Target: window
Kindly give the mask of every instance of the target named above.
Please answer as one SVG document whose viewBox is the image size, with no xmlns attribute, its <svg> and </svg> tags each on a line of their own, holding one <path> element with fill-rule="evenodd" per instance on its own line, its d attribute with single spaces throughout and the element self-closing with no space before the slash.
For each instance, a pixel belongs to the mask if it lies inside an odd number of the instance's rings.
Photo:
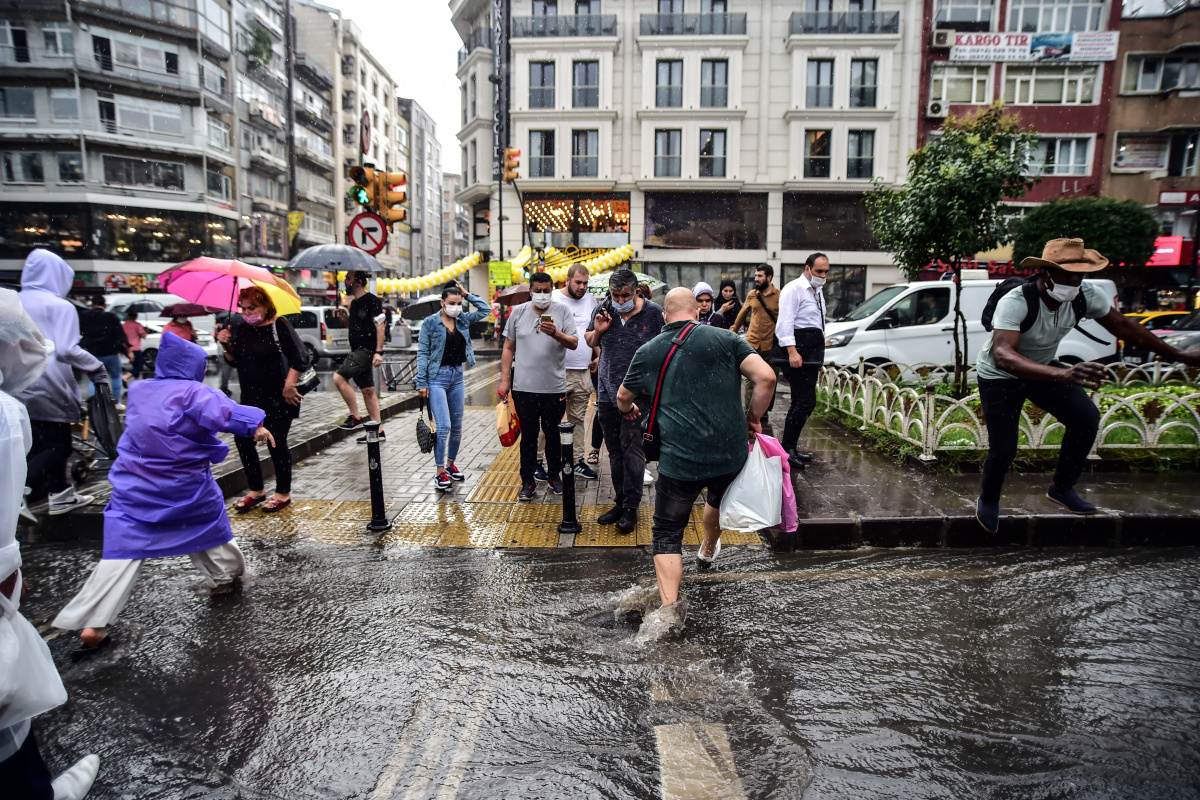
<svg viewBox="0 0 1200 800">
<path fill-rule="evenodd" d="M 679 60 L 658 60 L 656 64 L 656 107 L 682 107 L 682 78 L 683 62 Z"/>
<path fill-rule="evenodd" d="M 904 327 L 933 324 L 942 321 L 950 312 L 950 287 L 936 287 L 934 288 L 922 289 L 903 298 L 890 308 L 889 312 L 895 312 L 898 323 L 897 327 Z"/>
<path fill-rule="evenodd" d="M 584 16 L 597 15 L 601 13 L 600 8 L 600 0 L 575 0 L 575 14 L 578 16 Z"/>
<path fill-rule="evenodd" d="M 226 123 L 214 116 L 207 116 L 207 132 L 208 142 L 213 146 L 222 150 L 228 151 L 231 146 L 230 126 Z"/>
<path fill-rule="evenodd" d="M 4 181 L 12 183 L 44 183 L 42 152 L 4 152 L 3 157 Z"/>
<path fill-rule="evenodd" d="M 656 130 L 654 136 L 655 147 L 654 170 L 655 177 L 679 177 L 681 173 L 681 130 Z"/>
<path fill-rule="evenodd" d="M 470 119 L 474 119 L 478 116 L 477 109 L 477 77 L 473 74 L 470 79 Z"/>
<path fill-rule="evenodd" d="M 829 13 L 832 9 L 832 4 L 831 0 L 806 0 L 806 11 L 810 13 Z"/>
<path fill-rule="evenodd" d="M 1008 29 L 1012 31 L 1031 32 L 1055 32 L 1096 31 L 1102 29 L 1101 16 L 1104 5 L 1102 0 L 1010 0 L 1009 11 L 1010 16 Z"/>
<path fill-rule="evenodd" d="M 966 104 L 985 104 L 990 96 L 988 84 L 990 67 L 980 66 L 973 67 L 953 66 L 933 68 L 931 80 L 931 100 L 939 100 L 947 103 Z"/>
<path fill-rule="evenodd" d="M 0 63 L 27 63 L 31 60 L 26 29 L 19 27 L 14 27 L 10 21 L 0 21 Z"/>
<path fill-rule="evenodd" d="M 554 86 L 555 74 L 555 62 L 530 62 L 530 97 L 529 104 L 530 108 L 553 108 L 555 104 L 555 90 Z"/>
<path fill-rule="evenodd" d="M 555 176 L 555 167 L 554 130 L 546 131 L 530 131 L 530 140 L 529 177 L 545 177 L 549 178 Z"/>
<path fill-rule="evenodd" d="M 78 92 L 73 88 L 68 89 L 50 89 L 50 100 L 52 115 L 55 120 L 77 120 L 79 116 L 79 109 Z"/>
<path fill-rule="evenodd" d="M 871 179 L 873 175 L 873 163 L 875 134 L 874 130 L 849 130 L 848 135 L 847 179 Z"/>
<path fill-rule="evenodd" d="M 478 183 L 477 166 L 477 143 L 473 140 L 470 144 L 470 178 L 472 184 Z"/>
<path fill-rule="evenodd" d="M 557 0 L 533 0 L 532 7 L 533 16 L 554 16 L 558 14 L 557 4 Z"/>
<path fill-rule="evenodd" d="M 785 192 L 783 196 L 782 232 L 782 248 L 790 250 L 809 250 L 870 251 L 879 249 L 870 224 L 861 193 L 834 193 L 826 192 L 797 193 Z M 828 317 L 834 317 L 833 302 L 829 303 Z"/>
<path fill-rule="evenodd" d="M 831 144 L 832 132 L 828 130 L 808 130 L 805 135 L 804 178 L 830 178 Z"/>
<path fill-rule="evenodd" d="M 876 8 L 875 0 L 850 0 L 849 5 L 849 11 L 852 13 L 865 13 L 874 12 Z"/>
<path fill-rule="evenodd" d="M 1129 58 L 1125 72 L 1123 92 L 1145 92 L 1168 91 L 1175 89 L 1200 87 L 1200 56 L 1174 57 L 1135 56 Z"/>
<path fill-rule="evenodd" d="M 25 118 L 32 119 L 35 115 L 33 90 L 28 88 L 5 87 L 0 89 L 0 117 L 7 118 Z"/>
<path fill-rule="evenodd" d="M 183 164 L 105 155 L 103 161 L 105 184 L 178 191 L 184 191 L 184 168 Z"/>
<path fill-rule="evenodd" d="M 1073 137 L 1048 137 L 1039 139 L 1031 159 L 1030 170 L 1031 174 L 1059 175 L 1088 175 L 1090 142 L 1089 138 Z"/>
<path fill-rule="evenodd" d="M 766 248 L 768 203 L 766 192 L 705 192 L 701 202 L 695 192 L 656 191 L 644 193 L 645 248 L 750 250 Z M 671 275 L 660 273 L 661 277 L 678 279 Z"/>
<path fill-rule="evenodd" d="M 850 108 L 874 108 L 877 104 L 877 85 L 878 61 L 874 59 L 851 60 Z"/>
<path fill-rule="evenodd" d="M 598 130 L 577 130 L 572 132 L 572 177 L 598 177 Z"/>
<path fill-rule="evenodd" d="M 1006 70 L 1004 100 L 1008 104 L 1085 104 L 1094 102 L 1097 67 L 1022 67 L 1009 65 Z"/>
<path fill-rule="evenodd" d="M 726 130 L 707 130 L 701 129 L 700 135 L 699 177 L 726 177 Z"/>
<path fill-rule="evenodd" d="M 83 162 L 81 152 L 61 152 L 56 154 L 58 173 L 58 181 L 63 182 L 82 182 L 84 178 Z"/>
<path fill-rule="evenodd" d="M 232 200 L 232 182 L 229 176 L 211 171 L 206 171 L 207 193 L 209 197 L 220 201 L 229 202 Z"/>
<path fill-rule="evenodd" d="M 132 98 L 119 97 L 116 102 L 119 128 L 178 135 L 182 133 L 182 107 L 161 102 L 136 100 Z"/>
<path fill-rule="evenodd" d="M 936 21 L 938 26 L 966 32 L 990 32 L 993 9 L 993 0 L 937 0 Z"/>
<path fill-rule="evenodd" d="M 226 96 L 228 92 L 228 79 L 225 69 L 205 60 L 202 65 L 201 76 L 204 87 L 209 91 L 220 96 Z M 317 99 L 318 104 L 328 109 L 323 100 Z M 328 116 L 327 109 L 322 116 Z"/>
<path fill-rule="evenodd" d="M 728 62 L 724 60 L 701 60 L 701 69 L 700 106 L 707 107 L 723 108 L 728 106 Z"/>
<path fill-rule="evenodd" d="M 573 65 L 573 108 L 596 108 L 599 104 L 599 61 L 575 61 Z"/>
<path fill-rule="evenodd" d="M 807 65 L 807 83 L 806 106 L 810 108 L 832 106 L 834 60 L 808 60 Z"/>
<path fill-rule="evenodd" d="M 64 21 L 62 22 L 49 22 L 42 24 L 44 50 L 47 55 L 58 56 L 73 56 L 73 42 L 70 24 Z"/>
<path fill-rule="evenodd" d="M 1197 154 L 1200 149 L 1200 132 L 1193 131 L 1175 134 L 1171 137 L 1170 152 L 1168 163 L 1168 175 L 1172 177 L 1197 177 L 1198 173 L 1198 161 Z"/>
<path fill-rule="evenodd" d="M 658 12 L 660 15 L 667 14 L 678 14 L 683 13 L 683 0 L 658 0 Z"/>
</svg>

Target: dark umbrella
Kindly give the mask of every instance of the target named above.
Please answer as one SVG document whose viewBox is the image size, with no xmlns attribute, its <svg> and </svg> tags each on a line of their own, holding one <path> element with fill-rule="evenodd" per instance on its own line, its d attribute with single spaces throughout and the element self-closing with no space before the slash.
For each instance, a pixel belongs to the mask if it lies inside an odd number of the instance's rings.
<svg viewBox="0 0 1200 800">
<path fill-rule="evenodd" d="M 497 292 L 494 297 L 494 301 L 502 305 L 512 306 L 524 303 L 530 301 L 530 289 L 529 284 L 525 283 L 511 286 Z"/>
<path fill-rule="evenodd" d="M 177 303 L 165 307 L 161 313 L 161 317 L 168 318 L 178 316 L 192 317 L 193 316 L 206 316 L 215 312 L 213 309 L 192 303 Z"/>
<path fill-rule="evenodd" d="M 384 268 L 373 256 L 352 246 L 339 244 L 324 244 L 306 248 L 289 261 L 286 269 L 299 270 L 332 271 L 343 270 L 348 271 L 383 272 Z"/>
<path fill-rule="evenodd" d="M 88 401 L 88 414 L 91 429 L 105 454 L 110 459 L 115 460 L 117 456 L 117 444 L 124 430 L 124 425 L 116 409 L 116 406 L 108 384 L 97 384 L 95 393 Z"/>
</svg>

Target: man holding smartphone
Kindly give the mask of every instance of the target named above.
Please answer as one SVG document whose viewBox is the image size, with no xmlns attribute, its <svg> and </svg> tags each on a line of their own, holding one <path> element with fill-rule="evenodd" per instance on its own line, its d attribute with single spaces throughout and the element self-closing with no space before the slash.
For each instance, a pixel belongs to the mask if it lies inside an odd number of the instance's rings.
<svg viewBox="0 0 1200 800">
<path fill-rule="evenodd" d="M 537 466 L 538 429 L 544 433 L 548 484 L 553 493 L 561 494 L 563 490 L 561 477 L 562 463 L 558 426 L 564 414 L 566 399 L 566 352 L 576 348 L 578 341 L 573 314 L 563 303 L 552 303 L 553 281 L 549 273 L 537 272 L 530 277 L 531 302 L 513 308 L 506 326 L 498 393 L 504 398 L 510 395 L 523 430 L 520 440 L 520 471 L 522 484 L 517 500 L 524 502 L 532 501 L 536 491 L 535 470 Z"/>
</svg>

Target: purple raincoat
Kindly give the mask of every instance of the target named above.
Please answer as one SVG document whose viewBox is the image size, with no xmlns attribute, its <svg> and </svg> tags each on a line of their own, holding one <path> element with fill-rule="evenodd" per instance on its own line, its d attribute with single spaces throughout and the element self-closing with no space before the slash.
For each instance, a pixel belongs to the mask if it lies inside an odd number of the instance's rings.
<svg viewBox="0 0 1200 800">
<path fill-rule="evenodd" d="M 127 398 L 127 427 L 118 445 L 118 457 L 108 475 L 114 490 L 105 512 L 103 559 L 144 559 L 193 553 L 232 541 L 232 533 L 223 497 L 211 472 L 210 463 L 220 463 L 228 455 L 228 446 L 217 439 L 213 431 L 222 431 L 249 438 L 264 419 L 263 410 L 236 404 L 221 393 L 204 385 L 206 355 L 203 349 L 168 332 L 163 334 L 156 362 L 156 379 L 132 383 Z"/>
</svg>

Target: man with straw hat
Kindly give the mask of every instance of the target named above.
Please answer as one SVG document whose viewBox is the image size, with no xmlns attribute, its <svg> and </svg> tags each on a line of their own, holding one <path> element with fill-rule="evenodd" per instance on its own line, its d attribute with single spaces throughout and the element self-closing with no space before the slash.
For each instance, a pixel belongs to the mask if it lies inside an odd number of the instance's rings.
<svg viewBox="0 0 1200 800">
<path fill-rule="evenodd" d="M 1039 268 L 1038 276 L 1008 292 L 996 302 L 992 321 L 993 332 L 977 359 L 978 385 L 989 441 L 989 450 L 983 466 L 982 490 L 977 502 L 977 519 L 988 532 L 998 531 L 1001 490 L 1005 475 L 1016 455 L 1021 411 L 1027 399 L 1057 419 L 1065 427 L 1057 467 L 1046 496 L 1076 514 L 1093 514 L 1097 508 L 1079 495 L 1074 489 L 1097 436 L 1100 414 L 1085 390 L 1097 388 L 1107 375 L 1103 366 L 1086 362 L 1068 366 L 1055 360 L 1058 345 L 1082 319 L 1094 319 L 1115 337 L 1192 366 L 1200 366 L 1200 349 L 1181 352 L 1122 315 L 1094 283 L 1084 283 L 1084 276 L 1107 267 L 1109 261 L 1096 250 L 1086 249 L 1081 238 L 1059 238 L 1046 243 L 1041 258 L 1025 257 L 1021 266 Z"/>
</svg>

